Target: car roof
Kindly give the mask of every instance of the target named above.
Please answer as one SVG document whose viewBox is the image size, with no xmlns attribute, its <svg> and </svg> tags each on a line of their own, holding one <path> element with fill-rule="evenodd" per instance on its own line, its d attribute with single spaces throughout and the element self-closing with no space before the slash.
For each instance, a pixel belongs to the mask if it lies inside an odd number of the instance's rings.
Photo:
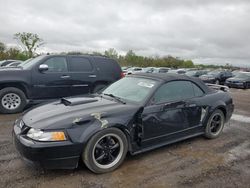
<svg viewBox="0 0 250 188">
<path fill-rule="evenodd" d="M 143 73 L 139 72 L 131 75 L 127 75 L 130 77 L 142 77 L 152 79 L 156 79 L 165 82 L 177 80 L 184 80 L 193 82 L 197 85 L 206 93 L 210 92 L 211 91 L 208 86 L 204 84 L 204 83 L 201 79 L 193 77 L 188 77 L 190 76 L 185 75 L 170 73 Z"/>
<path fill-rule="evenodd" d="M 164 73 L 166 74 L 158 73 L 142 73 L 141 72 L 133 74 L 136 76 L 141 76 L 161 80 L 167 81 L 172 80 L 178 80 L 185 79 L 189 80 L 191 79 L 187 76 L 173 73 Z"/>
<path fill-rule="evenodd" d="M 88 57 L 99 58 L 114 59 L 104 55 L 90 54 L 46 54 L 41 56 L 48 57 L 66 57 L 64 56 L 71 57 Z"/>
</svg>

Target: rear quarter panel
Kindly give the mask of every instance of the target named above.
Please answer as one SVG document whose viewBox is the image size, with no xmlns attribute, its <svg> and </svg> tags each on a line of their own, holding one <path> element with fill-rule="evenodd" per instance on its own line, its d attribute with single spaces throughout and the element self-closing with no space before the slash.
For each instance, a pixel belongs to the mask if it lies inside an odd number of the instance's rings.
<svg viewBox="0 0 250 188">
<path fill-rule="evenodd" d="M 229 92 L 217 91 L 211 91 L 211 92 L 207 94 L 204 98 L 202 103 L 208 107 L 208 111 L 207 113 L 206 120 L 208 120 L 209 116 L 217 109 L 218 109 L 222 110 L 225 115 L 225 118 L 226 122 L 229 120 L 233 112 L 234 108 L 234 106 L 232 98 Z"/>
</svg>

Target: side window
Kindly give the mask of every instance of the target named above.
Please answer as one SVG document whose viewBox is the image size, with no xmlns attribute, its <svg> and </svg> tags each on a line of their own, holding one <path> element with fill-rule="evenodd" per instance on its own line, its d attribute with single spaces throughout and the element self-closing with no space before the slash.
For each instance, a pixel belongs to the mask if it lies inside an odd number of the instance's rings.
<svg viewBox="0 0 250 188">
<path fill-rule="evenodd" d="M 47 72 L 67 72 L 67 62 L 65 58 L 63 57 L 53 57 L 51 58 L 50 58 L 43 63 L 41 64 L 44 64 L 48 65 L 48 69 L 49 68 Z"/>
<path fill-rule="evenodd" d="M 192 83 L 193 88 L 195 97 L 199 97 L 204 95 L 204 93 L 197 85 Z"/>
<path fill-rule="evenodd" d="M 90 62 L 87 58 L 81 57 L 72 57 L 70 60 L 69 67 L 69 71 L 74 72 L 91 72 L 93 68 Z"/>
<path fill-rule="evenodd" d="M 167 102 L 174 101 L 182 100 L 194 97 L 194 90 L 191 82 L 187 81 L 172 81 L 161 86 L 156 92 L 153 98 L 153 102 L 156 104 Z"/>
</svg>

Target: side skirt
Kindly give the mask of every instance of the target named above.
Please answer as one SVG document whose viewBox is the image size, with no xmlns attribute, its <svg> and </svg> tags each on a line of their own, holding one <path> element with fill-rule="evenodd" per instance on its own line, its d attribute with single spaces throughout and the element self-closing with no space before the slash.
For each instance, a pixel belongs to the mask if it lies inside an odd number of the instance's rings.
<svg viewBox="0 0 250 188">
<path fill-rule="evenodd" d="M 172 141 L 167 141 L 162 143 L 147 147 L 140 150 L 134 151 L 136 152 L 131 152 L 131 155 L 134 155 L 149 151 L 154 149 L 168 145 L 174 143 L 184 140 L 194 137 L 196 137 L 204 134 L 204 132 L 201 132 L 197 133 L 183 137 L 176 139 L 170 140 Z"/>
</svg>

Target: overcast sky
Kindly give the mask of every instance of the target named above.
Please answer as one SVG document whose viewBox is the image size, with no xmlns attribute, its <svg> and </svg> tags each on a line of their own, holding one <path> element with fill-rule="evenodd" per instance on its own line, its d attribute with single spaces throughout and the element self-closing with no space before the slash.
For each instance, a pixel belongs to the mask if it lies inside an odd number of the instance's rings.
<svg viewBox="0 0 250 188">
<path fill-rule="evenodd" d="M 13 34 L 17 32 L 30 32 L 37 33 L 46 43 L 40 50 L 46 52 L 79 51 L 87 52 L 96 51 L 103 51 L 109 48 L 115 48 L 120 53 L 124 54 L 131 48 L 136 54 L 150 56 L 160 55 L 158 56 L 171 55 L 187 59 L 192 59 L 196 62 L 225 63 L 229 63 L 250 64 L 250 0 L 144 0 L 146 1 L 138 0 L 67 0 L 0 0 L 0 41 L 10 46 L 17 42 L 13 38 Z"/>
</svg>

